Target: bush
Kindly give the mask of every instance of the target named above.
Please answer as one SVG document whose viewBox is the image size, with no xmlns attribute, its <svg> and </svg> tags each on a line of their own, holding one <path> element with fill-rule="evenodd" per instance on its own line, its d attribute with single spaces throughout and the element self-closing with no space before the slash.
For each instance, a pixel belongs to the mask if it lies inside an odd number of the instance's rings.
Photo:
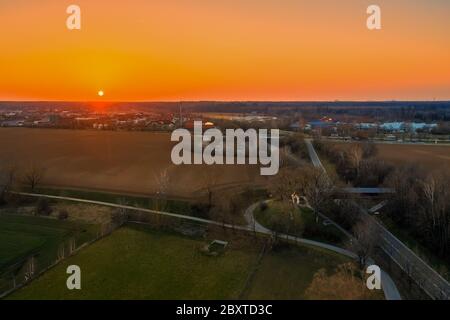
<svg viewBox="0 0 450 320">
<path fill-rule="evenodd" d="M 118 226 L 122 225 L 123 224 L 128 220 L 128 217 L 127 212 L 123 212 L 123 211 L 119 209 L 119 210 L 113 212 L 111 216 L 111 221 L 113 225 Z"/>
<path fill-rule="evenodd" d="M 58 215 L 58 219 L 61 220 L 67 220 L 69 216 L 69 215 L 67 211 L 68 210 L 63 209 L 59 211 Z"/>
<path fill-rule="evenodd" d="M 267 202 L 261 202 L 259 206 L 260 207 L 260 211 L 262 212 L 267 210 L 268 209 L 268 205 Z"/>
<path fill-rule="evenodd" d="M 37 203 L 36 207 L 36 211 L 37 215 L 49 216 L 52 212 L 52 209 L 48 200 L 44 198 L 40 198 Z"/>
<path fill-rule="evenodd" d="M 5 198 L 5 197 L 0 195 L 0 206 L 6 205 L 7 203 L 6 199 Z"/>
<path fill-rule="evenodd" d="M 208 204 L 199 203 L 195 203 L 191 205 L 191 211 L 193 216 L 203 218 L 207 218 L 211 217 L 209 215 L 211 208 Z"/>
</svg>

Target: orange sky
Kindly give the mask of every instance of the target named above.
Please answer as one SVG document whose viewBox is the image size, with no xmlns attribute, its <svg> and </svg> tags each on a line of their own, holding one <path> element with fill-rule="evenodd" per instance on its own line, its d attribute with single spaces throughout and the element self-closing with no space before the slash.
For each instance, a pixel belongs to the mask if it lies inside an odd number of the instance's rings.
<svg viewBox="0 0 450 320">
<path fill-rule="evenodd" d="M 450 99 L 450 0 L 347 0 L 343 1 L 329 0 L 137 0 L 117 1 L 95 0 L 0 0 L 0 100 L 98 100 L 97 90 L 105 90 L 104 99 L 117 101 L 206 100 L 406 100 Z M 374 2 L 382 7 L 383 28 L 380 32 L 366 30 L 366 7 Z M 82 11 L 82 31 L 70 31 L 65 28 L 66 9 L 69 4 L 78 4 Z"/>
</svg>

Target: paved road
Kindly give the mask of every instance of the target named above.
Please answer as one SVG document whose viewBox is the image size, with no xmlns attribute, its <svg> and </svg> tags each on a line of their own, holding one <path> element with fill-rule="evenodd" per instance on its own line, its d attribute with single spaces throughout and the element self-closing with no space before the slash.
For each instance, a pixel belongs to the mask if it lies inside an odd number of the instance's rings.
<svg viewBox="0 0 450 320">
<path fill-rule="evenodd" d="M 345 188 L 341 189 L 341 193 L 342 192 L 350 194 L 363 194 L 370 195 L 368 194 L 376 195 L 387 194 L 391 194 L 395 193 L 395 190 L 391 188 L 375 188 L 371 187 L 373 188 Z"/>
<path fill-rule="evenodd" d="M 311 160 L 314 166 L 320 168 L 325 172 L 327 172 L 326 171 L 313 145 L 312 144 L 311 139 L 306 139 L 303 141 L 305 141 Z"/>
<path fill-rule="evenodd" d="M 374 213 L 382 209 L 383 207 L 387 205 L 388 202 L 389 201 L 385 200 L 369 209 L 368 212 L 370 213 Z"/>
<path fill-rule="evenodd" d="M 252 205 L 246 209 L 244 216 L 248 226 L 253 230 L 260 233 L 267 234 L 271 234 L 272 232 L 268 229 L 258 223 L 254 217 L 254 211 L 261 203 L 259 202 Z M 266 203 L 270 202 L 270 199 L 269 201 L 265 201 Z"/>
<path fill-rule="evenodd" d="M 450 284 L 437 272 L 426 263 L 391 233 L 362 207 L 358 206 L 362 214 L 364 214 L 375 226 L 382 240 L 381 247 L 386 254 L 398 265 L 432 298 L 438 300 L 450 300 Z M 308 147 L 309 154 L 314 166 L 324 168 L 319 159 L 310 140 L 305 138 L 305 142 Z"/>
<path fill-rule="evenodd" d="M 375 226 L 377 231 L 381 238 L 381 247 L 385 253 L 387 253 L 395 263 L 401 267 L 431 298 L 438 300 L 450 300 L 450 284 L 441 275 L 432 268 L 390 232 L 375 218 L 369 214 L 367 210 L 359 206 L 358 206 L 362 214 L 364 214 Z"/>
</svg>

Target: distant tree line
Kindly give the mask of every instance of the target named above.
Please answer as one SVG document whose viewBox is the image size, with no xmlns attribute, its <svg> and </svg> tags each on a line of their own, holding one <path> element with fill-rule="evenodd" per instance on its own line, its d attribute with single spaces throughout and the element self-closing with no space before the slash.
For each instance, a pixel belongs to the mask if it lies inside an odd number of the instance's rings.
<svg viewBox="0 0 450 320">
<path fill-rule="evenodd" d="M 432 129 L 431 133 L 437 135 L 450 135 L 450 123 L 446 122 L 447 123 L 442 123 L 437 126 L 436 128 Z"/>
</svg>

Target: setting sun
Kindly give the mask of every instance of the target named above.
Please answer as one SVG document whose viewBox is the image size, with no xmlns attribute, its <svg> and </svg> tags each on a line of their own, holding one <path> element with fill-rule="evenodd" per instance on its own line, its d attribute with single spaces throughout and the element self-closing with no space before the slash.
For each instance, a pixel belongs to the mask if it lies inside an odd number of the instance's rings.
<svg viewBox="0 0 450 320">
<path fill-rule="evenodd" d="M 99 92 L 98 90 L 98 95 L 99 97 L 103 97 L 104 95 L 104 91 L 100 90 Z"/>
</svg>

